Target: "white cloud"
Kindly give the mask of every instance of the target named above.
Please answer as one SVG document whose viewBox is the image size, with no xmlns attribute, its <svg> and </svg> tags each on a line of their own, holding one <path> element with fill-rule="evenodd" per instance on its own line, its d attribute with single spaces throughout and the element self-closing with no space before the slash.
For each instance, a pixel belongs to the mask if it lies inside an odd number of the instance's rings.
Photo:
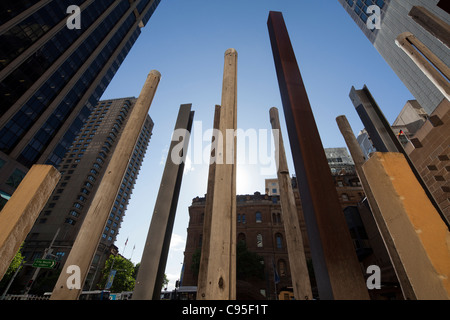
<svg viewBox="0 0 450 320">
<path fill-rule="evenodd" d="M 173 251 L 184 251 L 185 247 L 185 239 L 181 236 L 177 234 L 173 233 L 171 239 L 170 246 L 170 250 Z"/>
</svg>

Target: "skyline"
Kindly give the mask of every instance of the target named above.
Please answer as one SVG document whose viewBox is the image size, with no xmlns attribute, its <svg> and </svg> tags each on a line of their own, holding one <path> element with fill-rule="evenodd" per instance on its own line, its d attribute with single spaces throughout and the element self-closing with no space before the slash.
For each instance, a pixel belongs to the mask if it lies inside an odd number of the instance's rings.
<svg viewBox="0 0 450 320">
<path fill-rule="evenodd" d="M 220 104 L 224 52 L 229 48 L 235 48 L 238 53 L 238 129 L 270 130 L 269 109 L 274 106 L 279 109 L 284 140 L 288 139 L 266 22 L 270 11 L 282 11 L 288 29 L 324 147 L 347 147 L 334 120 L 338 115 L 346 115 L 356 136 L 363 126 L 348 96 L 352 86 L 360 90 L 366 84 L 391 124 L 407 101 L 414 99 L 398 78 L 337 1 L 333 3 L 324 0 L 295 2 L 290 0 L 275 4 L 270 1 L 246 2 L 233 1 L 225 3 L 193 1 L 197 5 L 201 3 L 202 7 L 175 0 L 161 3 L 100 100 L 133 96 L 137 97 L 149 71 L 155 69 L 161 72 L 161 81 L 149 112 L 155 124 L 152 136 L 115 245 L 119 248 L 119 252 L 136 263 L 140 261 L 163 171 L 168 148 L 179 105 L 190 102 L 195 113 L 192 136 L 197 135 L 195 122 L 202 125 L 202 136 L 212 125 L 215 104 Z M 196 196 L 203 197 L 206 192 L 208 164 L 188 161 L 185 168 L 166 271 L 171 289 L 180 275 L 188 223 L 188 207 Z M 276 173 L 261 175 L 259 166 L 237 164 L 237 194 L 252 194 L 257 191 L 264 193 L 264 179 L 276 178 Z M 286 141 L 285 145 L 290 174 L 295 175 L 289 145 Z M 190 141 L 188 153 L 192 151 L 194 139 Z M 238 158 L 243 151 L 238 142 Z M 208 143 L 206 139 L 202 146 L 207 147 Z"/>
</svg>

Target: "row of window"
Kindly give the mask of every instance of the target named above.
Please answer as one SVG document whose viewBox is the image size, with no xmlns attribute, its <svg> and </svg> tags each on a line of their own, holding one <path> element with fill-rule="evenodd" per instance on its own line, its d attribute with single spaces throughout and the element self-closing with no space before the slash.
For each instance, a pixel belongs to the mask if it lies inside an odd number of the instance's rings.
<svg viewBox="0 0 450 320">
<path fill-rule="evenodd" d="M 284 245 L 283 244 L 283 237 L 281 233 L 276 233 L 275 236 L 275 243 L 276 249 L 283 249 Z M 259 232 L 256 236 L 256 246 L 259 248 L 263 248 L 264 246 L 263 235 L 260 233 Z M 239 235 L 238 233 L 238 241 L 242 241 L 242 242 L 246 243 L 246 236 L 244 233 L 240 233 Z"/>
<path fill-rule="evenodd" d="M 281 213 L 272 213 L 272 221 L 274 224 L 278 224 L 281 223 Z M 237 222 L 245 224 L 247 222 L 246 215 L 247 214 L 237 214 Z M 262 213 L 258 211 L 258 212 L 255 213 L 255 222 L 258 223 L 262 223 L 263 221 L 262 217 Z"/>
</svg>

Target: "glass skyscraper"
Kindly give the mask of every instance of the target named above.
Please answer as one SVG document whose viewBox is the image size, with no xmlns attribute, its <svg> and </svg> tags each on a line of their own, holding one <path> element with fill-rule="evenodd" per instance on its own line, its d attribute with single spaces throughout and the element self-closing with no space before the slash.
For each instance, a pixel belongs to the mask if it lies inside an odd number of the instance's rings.
<svg viewBox="0 0 450 320">
<path fill-rule="evenodd" d="M 80 129 L 140 34 L 140 29 L 145 26 L 161 0 L 104 0 L 100 1 L 88 0 L 43 0 L 39 1 L 25 0 L 2 0 L 0 4 L 0 188 L 2 200 L 7 200 L 30 167 L 35 163 L 58 165 Z M 78 6 L 81 16 L 75 17 L 67 8 L 72 5 Z M 76 17 L 80 23 L 79 29 L 71 27 L 69 22 Z"/>
<path fill-rule="evenodd" d="M 396 38 L 404 32 L 410 32 L 425 45 L 441 60 L 450 67 L 450 57 L 449 50 L 444 44 L 414 21 L 409 15 L 410 10 L 415 6 L 422 6 L 439 19 L 450 25 L 450 14 L 443 9 L 442 1 L 436 0 L 338 0 L 347 12 L 385 60 L 413 95 L 421 106 L 428 114 L 432 113 L 445 97 L 439 90 L 395 42 Z M 371 22 L 367 23 L 368 19 L 373 19 L 374 12 L 367 12 L 370 5 L 376 5 L 380 9 L 379 28 L 371 28 Z M 370 65 L 368 61 L 366 70 L 370 70 Z"/>
</svg>

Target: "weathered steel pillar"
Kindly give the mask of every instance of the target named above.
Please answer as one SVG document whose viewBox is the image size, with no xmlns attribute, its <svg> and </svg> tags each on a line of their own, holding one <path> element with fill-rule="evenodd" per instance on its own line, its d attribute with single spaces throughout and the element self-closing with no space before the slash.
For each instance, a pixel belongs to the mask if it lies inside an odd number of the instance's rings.
<svg viewBox="0 0 450 320">
<path fill-rule="evenodd" d="M 314 269 L 318 287 L 320 299 L 369 299 L 362 271 L 359 265 L 356 254 L 338 197 L 315 121 L 282 14 L 278 12 L 269 12 L 268 26 L 281 95 L 293 158 L 311 250 Z"/>
<path fill-rule="evenodd" d="M 110 211 L 114 203 L 118 189 L 121 183 L 145 120 L 158 85 L 160 80 L 161 75 L 157 70 L 152 70 L 148 75 L 146 81 L 134 106 L 130 113 L 129 118 L 125 126 L 100 184 L 87 213 L 80 230 L 56 284 L 51 296 L 50 300 L 77 300 L 81 291 L 109 216 Z M 73 276 L 78 276 L 72 266 L 79 268 L 80 274 L 79 273 L 81 288 L 68 288 L 68 281 Z"/>
<path fill-rule="evenodd" d="M 132 298 L 134 300 L 159 300 L 163 283 L 163 280 L 169 249 L 182 179 L 185 161 L 193 119 L 194 113 L 191 109 L 191 104 L 183 104 L 180 108 L 174 131 L 175 135 L 172 140 L 166 162 L 147 237 Z M 181 151 L 178 145 L 183 144 Z M 182 137 L 181 141 L 177 140 Z"/>
<path fill-rule="evenodd" d="M 12 196 L 1 211 L 0 216 L 0 280 L 2 279 L 10 264 L 23 242 L 33 226 L 39 214 L 47 202 L 58 182 L 61 176 L 57 169 L 50 165 L 33 165 L 24 178 Z"/>
<path fill-rule="evenodd" d="M 270 109 L 270 120 L 273 130 L 278 130 L 278 138 L 274 132 L 275 144 L 275 152 L 277 163 L 277 174 L 280 193 L 280 197 L 284 226 L 293 288 L 294 292 L 294 296 L 296 300 L 308 300 L 312 299 L 312 294 L 310 281 L 305 254 L 303 241 L 295 199 L 293 191 L 291 179 L 288 168 L 279 118 L 278 109 L 274 107 Z"/>
<path fill-rule="evenodd" d="M 204 292 L 197 292 L 198 299 L 207 300 L 236 300 L 236 190 L 236 138 L 235 134 L 237 127 L 237 53 L 235 49 L 227 49 L 225 55 L 223 81 L 219 128 L 223 141 L 218 141 L 218 147 L 216 151 L 216 163 L 214 175 L 214 187 L 211 208 L 212 212 L 211 219 L 210 239 L 202 238 L 209 243 L 209 253 L 202 258 L 209 261 L 206 270 L 202 269 L 203 275 L 206 279 L 206 286 Z"/>
</svg>

